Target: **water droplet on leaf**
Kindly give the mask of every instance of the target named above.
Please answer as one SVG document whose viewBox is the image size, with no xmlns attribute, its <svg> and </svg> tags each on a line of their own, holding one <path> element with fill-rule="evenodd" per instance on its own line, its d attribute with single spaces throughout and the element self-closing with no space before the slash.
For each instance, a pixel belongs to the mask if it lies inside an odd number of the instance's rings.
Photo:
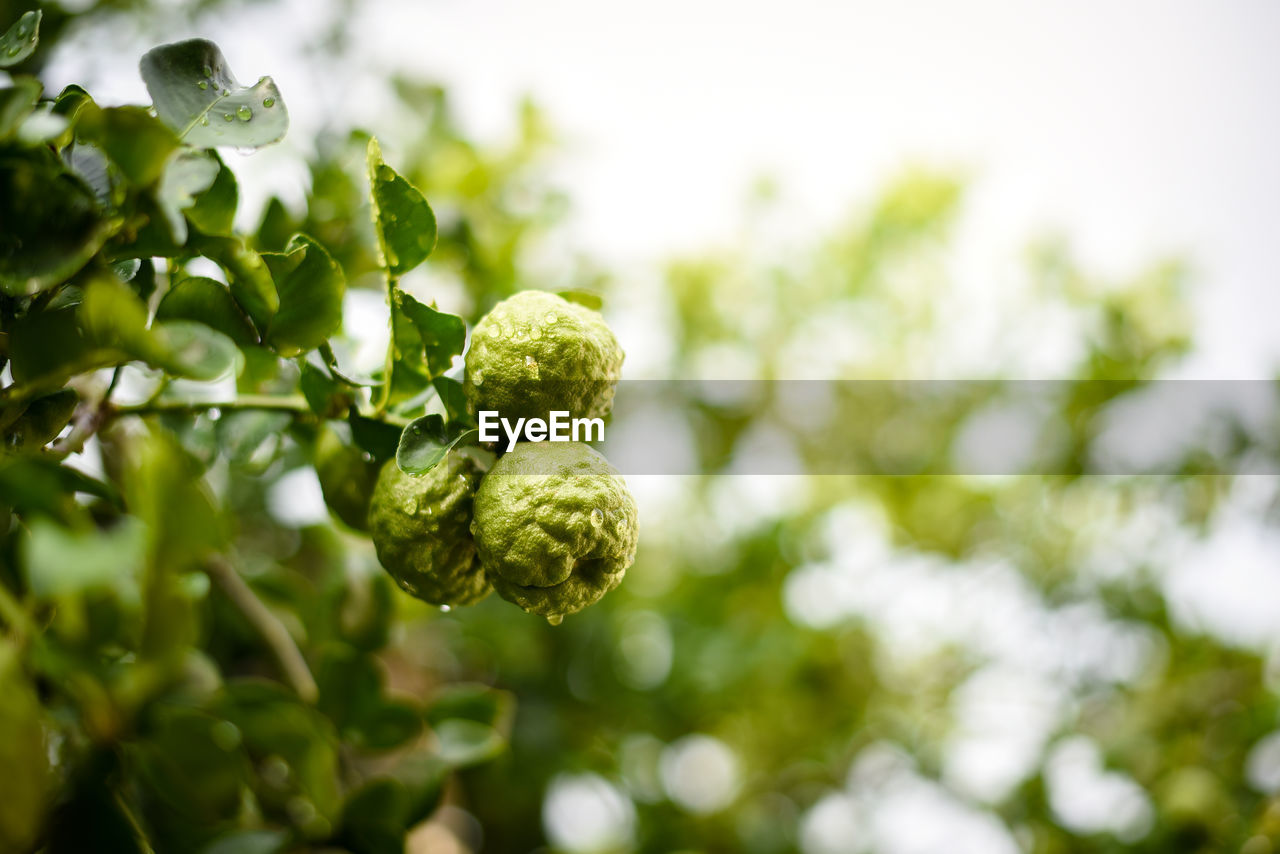
<svg viewBox="0 0 1280 854">
<path fill-rule="evenodd" d="M 203 73 L 205 77 L 212 77 L 213 73 L 212 68 L 208 65 L 203 66 Z"/>
<path fill-rule="evenodd" d="M 248 106 L 242 105 L 237 108 L 236 115 L 242 121 L 250 121 L 253 116 L 252 110 Z"/>
<path fill-rule="evenodd" d="M 271 97 L 267 97 L 262 101 L 264 108 L 269 108 L 273 107 L 275 103 L 275 99 Z"/>
<path fill-rule="evenodd" d="M 197 81 L 197 87 L 202 90 L 208 90 L 208 84 L 205 80 Z"/>
<path fill-rule="evenodd" d="M 440 605 L 440 611 L 443 613 L 448 613 L 452 610 L 451 606 L 447 604 Z"/>
<path fill-rule="evenodd" d="M 230 113 L 223 113 L 223 117 L 226 122 L 231 122 L 234 120 L 234 116 Z"/>
</svg>

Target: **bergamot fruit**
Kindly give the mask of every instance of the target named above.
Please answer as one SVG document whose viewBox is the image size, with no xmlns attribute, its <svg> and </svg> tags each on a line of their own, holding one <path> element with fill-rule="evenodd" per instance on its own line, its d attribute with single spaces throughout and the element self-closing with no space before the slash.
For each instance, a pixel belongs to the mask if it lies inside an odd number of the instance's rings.
<svg viewBox="0 0 1280 854">
<path fill-rule="evenodd" d="M 435 605 L 468 605 L 483 599 L 491 590 L 482 568 L 469 529 L 475 491 L 481 475 L 473 460 L 460 454 L 452 454 L 418 478 L 402 472 L 393 459 L 384 464 L 375 488 L 368 516 L 369 531 L 381 564 L 405 592 Z"/>
<path fill-rule="evenodd" d="M 464 388 L 472 410 L 497 410 L 503 418 L 548 418 L 552 410 L 568 411 L 571 418 L 604 418 L 609 412 L 625 355 L 601 314 L 544 291 L 523 291 L 497 304 L 475 327 L 465 361 Z"/>
<path fill-rule="evenodd" d="M 323 426 L 314 446 L 314 465 L 326 504 L 332 513 L 348 526 L 359 531 L 367 531 L 367 516 L 372 494 L 379 475 L 379 465 L 358 448 L 344 443 L 333 430 Z"/>
<path fill-rule="evenodd" d="M 500 458 L 483 480 L 475 497 L 473 531 L 480 557 L 492 585 L 499 595 L 529 612 L 546 616 L 553 623 L 594 603 L 619 584 L 634 559 L 638 541 L 638 509 L 621 475 L 597 452 L 584 443 L 523 443 Z"/>
</svg>

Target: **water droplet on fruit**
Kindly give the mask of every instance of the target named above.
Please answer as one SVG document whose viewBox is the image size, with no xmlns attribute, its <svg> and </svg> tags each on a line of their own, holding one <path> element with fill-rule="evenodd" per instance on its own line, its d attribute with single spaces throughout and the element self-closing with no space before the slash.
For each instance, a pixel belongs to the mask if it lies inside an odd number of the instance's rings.
<svg viewBox="0 0 1280 854">
<path fill-rule="evenodd" d="M 541 339 L 543 333 L 540 326 L 535 325 L 531 328 L 530 333 L 530 337 L 535 340 Z"/>
<path fill-rule="evenodd" d="M 548 615 L 546 619 L 549 624 L 553 626 L 559 626 L 563 621 L 564 615 L 558 614 L 553 615 Z"/>
<path fill-rule="evenodd" d="M 590 515 L 590 521 L 592 526 L 597 528 L 601 527 L 604 521 L 604 513 L 598 508 L 593 508 Z"/>
<path fill-rule="evenodd" d="M 491 338 L 496 338 L 501 337 L 501 329 L 496 326 L 490 326 L 486 332 L 487 336 Z"/>
<path fill-rule="evenodd" d="M 472 381 L 472 385 L 476 387 L 480 387 L 484 381 L 484 374 L 480 371 L 476 371 Z"/>
<path fill-rule="evenodd" d="M 275 99 L 271 97 L 267 97 L 262 101 L 264 108 L 269 108 L 273 107 L 275 103 Z"/>
<path fill-rule="evenodd" d="M 531 369 L 536 370 L 538 367 L 538 362 L 534 357 L 530 355 L 526 355 L 524 361 L 525 367 Z"/>
<path fill-rule="evenodd" d="M 446 604 L 442 604 L 440 607 L 440 611 L 444 613 L 449 613 L 452 609 L 450 605 Z"/>
<path fill-rule="evenodd" d="M 218 420 L 221 416 L 221 411 L 218 407 L 213 407 L 208 410 L 208 416 L 210 420 Z"/>
<path fill-rule="evenodd" d="M 547 325 L 551 325 L 556 323 L 559 319 L 557 314 L 553 312 L 549 312 L 544 316 L 544 321 Z"/>
<path fill-rule="evenodd" d="M 236 115 L 242 121 L 250 121 L 253 116 L 252 110 L 248 106 L 242 105 L 237 108 Z"/>
</svg>

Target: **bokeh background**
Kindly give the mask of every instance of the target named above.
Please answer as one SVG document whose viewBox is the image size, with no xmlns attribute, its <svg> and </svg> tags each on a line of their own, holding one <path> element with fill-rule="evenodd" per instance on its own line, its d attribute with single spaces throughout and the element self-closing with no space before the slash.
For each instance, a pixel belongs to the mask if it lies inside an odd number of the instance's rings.
<svg viewBox="0 0 1280 854">
<path fill-rule="evenodd" d="M 269 235 L 301 227 L 324 242 L 349 271 L 347 354 L 372 369 L 381 357 L 386 316 L 360 221 L 364 128 L 430 199 L 442 222 L 440 250 L 404 287 L 470 319 L 521 287 L 596 289 L 628 354 L 627 379 L 1065 379 L 1036 451 L 1058 476 L 824 477 L 822 446 L 791 441 L 805 414 L 758 420 L 704 401 L 653 414 L 649 429 L 689 430 L 699 476 L 632 476 L 642 515 L 641 553 L 622 588 L 556 629 L 495 602 L 444 614 L 397 596 L 391 642 L 378 659 L 393 690 L 422 697 L 446 682 L 486 682 L 516 697 L 509 753 L 464 774 L 437 815 L 409 837 L 411 851 L 717 852 L 1269 852 L 1280 850 L 1280 510 L 1275 476 L 1232 474 L 1280 458 L 1276 417 L 1185 433 L 1166 477 L 1082 475 L 1117 408 L 1155 378 L 1274 379 L 1280 359 L 1273 250 L 1280 242 L 1280 120 L 1274 106 L 1280 8 L 1268 2 L 822 3 L 648 2 L 254 2 L 88 2 L 47 7 L 46 89 L 88 81 L 100 103 L 147 102 L 135 61 L 151 45 L 197 35 L 216 40 L 241 78 L 275 77 L 294 123 L 283 145 L 229 161 L 241 180 L 243 225 Z M 313 472 L 291 454 L 261 454 L 270 464 L 226 475 L 247 538 L 261 558 L 254 584 L 287 615 L 298 588 L 386 584 L 368 544 L 329 517 Z M 911 423 L 845 402 L 827 443 L 856 443 L 911 433 L 947 450 L 1003 409 L 993 391 Z M 756 454 L 799 454 L 806 477 L 735 475 L 735 460 Z"/>
</svg>

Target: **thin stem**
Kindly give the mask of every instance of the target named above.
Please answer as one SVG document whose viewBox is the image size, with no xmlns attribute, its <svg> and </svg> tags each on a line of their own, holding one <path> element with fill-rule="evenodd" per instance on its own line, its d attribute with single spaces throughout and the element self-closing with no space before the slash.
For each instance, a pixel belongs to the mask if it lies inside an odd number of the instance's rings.
<svg viewBox="0 0 1280 854">
<path fill-rule="evenodd" d="M 112 411 L 113 416 L 134 415 L 145 415 L 175 412 L 203 412 L 215 409 L 222 411 L 249 410 L 264 410 L 303 413 L 311 412 L 305 398 L 298 396 L 253 395 L 246 394 L 227 401 L 152 400 L 139 404 L 114 407 Z"/>
<path fill-rule="evenodd" d="M 384 368 L 383 381 L 379 394 L 379 399 L 375 408 L 375 416 L 380 416 L 386 412 L 390 402 L 392 378 L 394 368 L 395 350 L 395 292 L 398 280 L 387 269 L 386 274 L 386 293 L 389 312 L 388 323 L 388 338 Z"/>
<path fill-rule="evenodd" d="M 285 626 L 258 597 L 226 558 L 214 555 L 205 565 L 205 571 L 258 633 L 276 660 L 287 682 L 306 703 L 314 703 L 318 698 L 318 687 L 300 650 Z"/>
<path fill-rule="evenodd" d="M 120 379 L 122 366 L 116 365 L 106 390 L 96 404 L 79 408 L 72 422 L 72 429 L 67 436 L 55 443 L 51 450 L 59 459 L 81 452 L 90 438 L 95 435 L 107 418 L 110 408 L 109 400 Z"/>
<path fill-rule="evenodd" d="M 156 400 L 133 405 L 113 407 L 107 411 L 106 419 L 122 416 L 141 416 L 168 413 L 198 413 L 216 409 L 222 412 L 258 410 L 287 412 L 297 414 L 312 414 L 306 399 L 299 396 L 241 395 L 232 400 L 214 401 Z M 389 413 L 374 413 L 371 417 L 389 425 L 401 428 L 407 427 L 411 419 Z"/>
</svg>

